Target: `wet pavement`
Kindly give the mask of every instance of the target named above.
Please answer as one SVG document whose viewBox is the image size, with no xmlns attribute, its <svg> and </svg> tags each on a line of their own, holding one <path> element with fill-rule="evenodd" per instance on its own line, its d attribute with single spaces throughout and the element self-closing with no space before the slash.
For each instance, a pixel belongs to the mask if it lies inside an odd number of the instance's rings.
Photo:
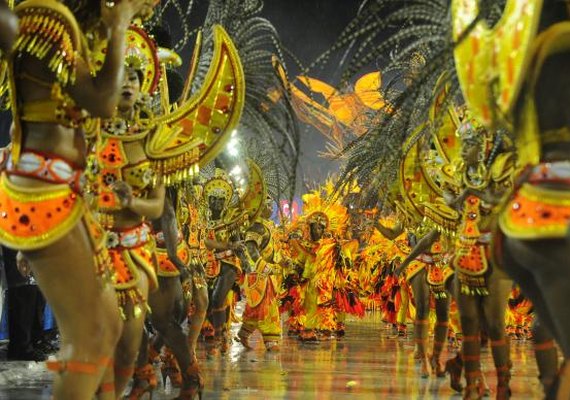
<svg viewBox="0 0 570 400">
<path fill-rule="evenodd" d="M 420 379 L 419 369 L 413 358 L 413 342 L 411 338 L 405 339 L 389 338 L 389 333 L 377 316 L 373 314 L 361 320 L 348 321 L 346 338 L 309 345 L 302 345 L 292 338 L 285 338 L 280 355 L 264 351 L 257 335 L 251 339 L 257 350 L 245 351 L 239 343 L 234 342 L 228 355 L 214 360 L 207 360 L 202 345 L 199 355 L 206 381 L 204 399 L 225 399 L 229 400 L 258 399 L 326 400 L 333 399 L 461 399 L 448 386 L 448 379 Z M 19 400 L 50 399 L 50 373 L 46 372 L 43 363 L 1 362 L 0 367 L 0 399 Z M 541 399 L 541 393 L 530 341 L 512 341 L 513 372 L 512 386 L 513 399 Z M 490 351 L 486 350 L 482 355 L 488 381 L 494 388 L 495 377 Z M 153 400 L 172 399 L 177 395 L 167 380 L 166 387 L 161 385 L 155 392 Z"/>
</svg>

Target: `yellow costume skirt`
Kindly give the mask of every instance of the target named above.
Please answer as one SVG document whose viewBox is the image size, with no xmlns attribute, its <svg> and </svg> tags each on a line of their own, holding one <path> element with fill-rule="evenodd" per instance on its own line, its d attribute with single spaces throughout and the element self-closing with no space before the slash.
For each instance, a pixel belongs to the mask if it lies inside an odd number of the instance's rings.
<svg viewBox="0 0 570 400">
<path fill-rule="evenodd" d="M 110 271 L 110 262 L 106 247 L 105 232 L 94 218 L 87 208 L 84 199 L 72 190 L 68 184 L 55 184 L 38 188 L 23 187 L 16 185 L 9 180 L 4 172 L 0 178 L 0 243 L 8 247 L 19 250 L 38 250 L 49 246 L 66 235 L 81 221 L 89 234 L 93 250 L 95 264 L 99 275 L 108 275 Z"/>
<path fill-rule="evenodd" d="M 489 294 L 487 286 L 487 278 L 490 272 L 489 261 L 491 256 L 490 243 L 475 243 L 473 244 L 459 244 L 456 249 L 455 253 L 452 260 L 452 265 L 455 270 L 456 275 L 460 284 L 460 290 L 462 294 L 485 296 Z"/>
<path fill-rule="evenodd" d="M 255 297 L 256 293 L 256 289 L 249 290 L 245 288 L 246 303 L 243 315 L 243 325 L 246 330 L 252 332 L 258 329 L 262 335 L 265 341 L 270 340 L 278 340 L 281 335 L 281 322 L 278 297 L 271 277 L 257 277 L 256 281 L 259 280 L 266 280 L 265 285 L 263 285 L 263 293 L 259 293 L 260 298 L 254 302 L 250 301 L 250 297 Z M 246 274 L 246 281 L 252 275 L 259 275 L 257 274 Z"/>
<path fill-rule="evenodd" d="M 136 227 L 123 230 L 114 229 L 108 231 L 109 254 L 111 259 L 115 274 L 115 287 L 121 312 L 123 318 L 127 320 L 126 304 L 133 304 L 133 315 L 135 318 L 141 316 L 143 306 L 148 308 L 147 300 L 140 291 L 137 286 L 141 271 L 147 275 L 149 282 L 149 291 L 155 291 L 158 287 L 158 282 L 156 270 L 156 260 L 154 256 L 155 245 L 147 225 L 143 224 Z M 132 242 L 128 240 L 132 238 Z"/>
<path fill-rule="evenodd" d="M 447 294 L 445 285 L 447 281 L 455 272 L 447 265 L 442 266 L 435 264 L 427 264 L 427 275 L 426 279 L 429 287 L 435 298 L 440 299 L 447 298 Z"/>
<path fill-rule="evenodd" d="M 157 273 L 159 277 L 176 277 L 181 275 L 178 269 L 168 256 L 166 249 L 161 247 L 156 247 L 155 252 L 157 259 L 158 269 Z M 177 244 L 177 256 L 186 266 L 189 261 L 189 251 L 187 245 L 182 241 Z"/>
<path fill-rule="evenodd" d="M 433 293 L 436 298 L 446 298 L 447 296 L 445 286 L 446 280 L 453 275 L 454 271 L 446 265 L 442 267 L 439 263 L 431 262 L 425 262 L 420 259 L 416 259 L 410 263 L 406 270 L 406 274 L 405 278 L 408 283 L 421 271 L 425 269 L 427 273 L 426 280 L 431 292 Z"/>
<path fill-rule="evenodd" d="M 505 235 L 512 238 L 526 240 L 544 239 L 565 238 L 570 220 L 570 191 L 558 190 L 536 186 L 526 182 L 514 195 L 503 210 L 499 218 L 499 226 Z"/>
</svg>

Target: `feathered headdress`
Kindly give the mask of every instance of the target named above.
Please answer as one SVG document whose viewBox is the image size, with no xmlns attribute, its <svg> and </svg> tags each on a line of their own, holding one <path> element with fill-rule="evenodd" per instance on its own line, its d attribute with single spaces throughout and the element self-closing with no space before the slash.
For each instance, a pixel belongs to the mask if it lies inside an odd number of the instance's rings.
<svg viewBox="0 0 570 400">
<path fill-rule="evenodd" d="M 227 174 L 224 170 L 220 169 L 216 169 L 214 176 L 209 179 L 204 185 L 203 194 L 205 199 L 211 196 L 225 199 L 225 207 L 227 208 L 232 200 L 234 193 L 234 189 L 232 184 Z"/>
<path fill-rule="evenodd" d="M 348 220 L 348 213 L 346 208 L 340 202 L 336 201 L 329 202 L 322 197 L 321 192 L 317 190 L 307 194 L 303 195 L 303 217 L 300 219 L 307 224 L 314 223 L 318 223 L 324 226 L 326 230 L 326 233 L 339 237 L 343 235 L 346 229 L 346 225 Z"/>
</svg>

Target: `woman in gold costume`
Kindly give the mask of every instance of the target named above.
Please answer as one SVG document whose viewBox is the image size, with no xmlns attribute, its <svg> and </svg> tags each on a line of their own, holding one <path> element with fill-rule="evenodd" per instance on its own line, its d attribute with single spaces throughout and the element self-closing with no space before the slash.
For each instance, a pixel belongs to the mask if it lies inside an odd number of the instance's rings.
<svg viewBox="0 0 570 400">
<path fill-rule="evenodd" d="M 501 132 L 491 136 L 471 118 L 466 117 L 458 129 L 462 145 L 461 157 L 452 165 L 443 168 L 443 179 L 446 183 L 446 198 L 459 211 L 461 216 L 457 234 L 457 242 L 451 263 L 455 271 L 458 288 L 456 298 L 459 309 L 463 334 L 462 357 L 467 385 L 464 394 L 464 399 L 480 399 L 484 394 L 485 390 L 480 363 L 481 331 L 483 327 L 489 336 L 498 379 L 497 390 L 497 399 L 510 398 L 510 367 L 509 345 L 505 330 L 505 315 L 511 282 L 502 270 L 498 269 L 492 265 L 490 255 L 491 230 L 496 217 L 496 207 L 505 191 L 511 187 L 513 168 L 512 152 L 501 150 L 503 146 Z"/>
<path fill-rule="evenodd" d="M 194 399 L 197 394 L 201 395 L 205 383 L 201 375 L 195 353 L 195 346 L 183 331 L 181 323 L 185 316 L 186 307 L 183 289 L 183 282 L 189 292 L 185 294 L 192 298 L 197 309 L 205 316 L 207 300 L 206 284 L 200 270 L 191 262 L 190 253 L 178 224 L 172 198 L 178 199 L 175 192 L 170 192 L 170 196 L 166 196 L 165 206 L 162 217 L 153 223 L 156 242 L 157 270 L 159 282 L 159 289 L 149 295 L 149 302 L 152 312 L 149 318 L 153 326 L 168 347 L 164 351 L 164 356 L 162 360 L 166 369 L 163 373 L 169 374 L 170 379 L 173 386 L 179 386 L 183 389 L 177 399 Z M 154 368 L 149 364 L 147 348 L 144 344 L 139 353 L 139 365 L 143 368 Z M 139 398 L 140 394 L 144 393 L 144 385 L 135 386 L 142 390 L 133 390 L 130 395 L 131 399 Z"/>
<path fill-rule="evenodd" d="M 537 363 L 542 364 L 540 377 L 549 399 L 570 399 L 570 321 L 568 311 L 568 266 L 570 207 L 570 176 L 568 167 L 570 163 L 570 116 L 566 105 L 570 95 L 570 82 L 565 72 L 570 64 L 570 9 L 566 2 L 529 1 L 534 12 L 522 14 L 519 18 L 524 28 L 521 33 L 525 39 L 516 51 L 523 59 L 514 72 L 515 82 L 501 81 L 504 86 L 512 88 L 511 107 L 507 116 L 513 125 L 520 166 L 515 189 L 505 204 L 499 219 L 500 228 L 495 243 L 495 254 L 497 259 L 517 282 L 526 296 L 531 299 L 537 314 L 542 334 L 534 336 Z M 513 51 L 511 43 L 497 36 L 493 36 L 503 55 Z M 557 380 L 553 378 L 557 367 L 556 347 L 553 338 L 559 345 L 564 358 Z M 502 103 L 497 98 L 494 107 L 503 111 Z M 503 63 L 494 68 L 507 68 Z M 479 64 L 484 68 L 492 68 L 486 64 Z M 482 99 L 473 99 L 482 103 Z"/>
<path fill-rule="evenodd" d="M 158 66 L 152 64 L 156 59 L 156 50 L 144 32 L 140 28 L 130 27 L 126 34 L 130 46 L 124 51 L 126 70 L 115 117 L 103 121 L 101 137 L 96 144 L 94 167 L 100 180 L 97 194 L 99 219 L 107 231 L 107 245 L 115 273 L 115 284 L 124 325 L 115 356 L 116 394 L 121 396 L 133 372 L 136 357 L 141 344 L 149 292 L 157 289 L 156 266 L 151 228 L 145 220 L 160 218 L 164 206 L 165 188 L 162 184 L 154 185 L 151 164 L 144 149 L 145 139 L 150 133 L 149 123 L 153 116 L 147 107 L 148 95 L 154 92 L 158 78 Z M 156 385 L 153 367 L 136 371 L 135 377 L 149 377 L 150 383 L 144 387 L 151 391 Z M 149 49 L 147 53 L 141 49 Z"/>
<path fill-rule="evenodd" d="M 48 369 L 57 372 L 52 395 L 57 399 L 91 399 L 99 388 L 102 397 L 114 397 L 112 358 L 121 328 L 114 291 L 107 278 L 109 264 L 104 242 L 104 233 L 88 212 L 82 195 L 81 178 L 85 163 L 85 144 L 83 133 L 87 116 L 106 117 L 111 116 L 118 101 L 123 74 L 123 59 L 125 48 L 125 32 L 133 16 L 138 13 L 145 1 L 129 0 L 118 3 L 88 3 L 72 1 L 59 2 L 52 0 L 39 1 L 31 0 L 20 3 L 14 11 L 20 20 L 20 33 L 9 61 L 9 76 L 14 123 L 11 155 L 0 182 L 1 214 L 0 241 L 5 245 L 21 250 L 54 312 L 62 336 L 60 360 L 48 363 Z M 89 56 L 82 34 L 96 26 L 108 36 L 110 49 L 98 73 L 94 74 L 88 64 Z"/>
</svg>

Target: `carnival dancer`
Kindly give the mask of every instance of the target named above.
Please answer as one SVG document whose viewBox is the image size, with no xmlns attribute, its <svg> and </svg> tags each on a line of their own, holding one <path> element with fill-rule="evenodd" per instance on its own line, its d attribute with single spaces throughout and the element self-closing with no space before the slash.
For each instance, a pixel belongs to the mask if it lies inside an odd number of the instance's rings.
<svg viewBox="0 0 570 400">
<path fill-rule="evenodd" d="M 275 227 L 270 219 L 272 211 L 272 200 L 268 199 L 260 216 L 248 229 L 245 234 L 245 243 L 252 267 L 248 268 L 244 276 L 243 288 L 246 301 L 244 313 L 242 317 L 243 323 L 237 335 L 244 347 L 251 349 L 249 338 L 254 331 L 260 330 L 267 351 L 275 352 L 280 350 L 281 336 L 281 321 L 278 298 L 281 285 L 279 278 L 281 274 L 280 255 L 274 237 Z"/>
<path fill-rule="evenodd" d="M 302 307 L 302 291 L 301 278 L 303 270 L 303 265 L 295 261 L 299 255 L 297 250 L 297 246 L 292 246 L 295 240 L 301 239 L 302 235 L 300 230 L 296 224 L 289 226 L 284 226 L 284 221 L 280 227 L 280 231 L 277 235 L 279 242 L 280 252 L 283 260 L 282 265 L 282 277 L 283 275 L 282 289 L 283 293 L 280 300 L 280 309 L 281 313 L 289 313 L 285 322 L 288 336 L 293 336 L 297 337 L 301 331 L 301 324 L 299 320 Z"/>
<path fill-rule="evenodd" d="M 209 288 L 209 301 L 208 319 L 214 328 L 214 336 L 209 338 L 208 351 L 209 356 L 216 356 L 220 351 L 226 353 L 229 339 L 227 329 L 227 325 L 229 314 L 227 298 L 238 277 L 242 272 L 240 260 L 238 256 L 244 249 L 240 236 L 243 213 L 232 204 L 235 194 L 233 185 L 226 173 L 220 169 L 216 169 L 215 175 L 204 184 L 203 196 L 207 204 L 207 224 L 204 242 L 207 249 L 206 275 Z"/>
<path fill-rule="evenodd" d="M 490 338 L 493 357 L 497 374 L 497 398 L 510 398 L 510 367 L 509 345 L 505 330 L 505 313 L 511 282 L 500 269 L 494 268 L 490 259 L 491 226 L 495 218 L 496 207 L 504 192 L 510 188 L 514 165 L 512 152 L 505 151 L 501 133 L 491 135 L 467 113 L 458 129 L 461 140 L 461 156 L 442 170 L 442 179 L 447 182 L 446 197 L 450 204 L 460 210 L 461 220 L 457 233 L 457 242 L 452 261 L 458 283 L 457 298 L 463 334 L 462 353 L 467 385 L 463 397 L 467 399 L 481 398 L 485 393 L 480 364 L 481 329 L 484 327 Z"/>
<path fill-rule="evenodd" d="M 363 140 L 363 144 L 376 151 L 373 140 L 383 140 L 389 152 L 401 146 L 417 126 L 414 115 L 423 115 L 424 122 L 429 120 L 429 105 L 425 103 L 426 94 L 438 87 L 447 87 L 447 93 L 437 99 L 440 104 L 452 104 L 462 91 L 471 112 L 494 133 L 501 127 L 513 109 L 520 88 L 521 74 L 529 64 L 525 51 L 530 48 L 530 38 L 538 26 L 539 12 L 528 13 L 528 7 L 514 1 L 500 2 L 425 1 L 421 0 L 414 2 L 414 17 L 401 9 L 394 11 L 392 2 L 380 0 L 366 13 L 361 13 L 342 35 L 343 41 L 349 38 L 356 48 L 355 54 L 382 54 L 390 52 L 395 43 L 406 43 L 405 50 L 396 53 L 387 68 L 397 67 L 403 58 L 416 51 L 425 51 L 427 68 L 422 69 L 412 84 L 393 103 L 392 116 L 384 122 L 378 132 Z M 500 398 L 508 397 L 508 347 L 504 339 L 504 310 L 509 283 L 497 276 L 501 274 L 496 267 L 489 268 L 488 245 L 480 242 L 490 241 L 490 216 L 501 192 L 505 193 L 511 180 L 512 162 L 507 155 L 497 157 L 497 151 L 490 155 L 480 142 L 475 148 L 481 149 L 471 156 L 469 171 L 462 169 L 459 178 L 460 194 L 478 192 L 473 196 L 464 195 L 460 200 L 463 225 L 457 233 L 464 238 L 457 247 L 453 264 L 457 267 L 466 262 L 466 255 L 477 255 L 477 265 L 473 266 L 479 273 L 463 269 L 456 272 L 463 288 L 459 304 L 464 334 L 463 348 L 470 364 L 469 388 L 465 394 L 467 398 L 478 398 L 481 394 L 475 384 L 480 376 L 478 360 L 479 338 L 479 325 L 478 310 L 485 309 L 485 319 L 489 321 L 496 364 L 499 370 L 500 382 L 498 393 Z M 362 65 L 360 58 L 354 57 L 350 62 L 349 72 Z M 358 158 L 367 160 L 377 158 L 372 151 L 367 151 Z M 443 110 L 434 121 L 438 125 L 442 123 L 447 112 Z M 393 32 L 391 25 L 396 21 L 403 23 L 401 29 Z M 567 18 L 567 9 L 561 4 L 555 7 Z M 429 44 L 419 32 L 430 32 Z M 376 23 L 379 16 L 388 23 Z M 380 35 L 383 39 L 380 45 L 375 39 Z M 539 2 L 532 2 L 529 6 L 538 6 Z M 530 148 L 527 140 L 523 146 Z M 383 159 L 382 170 L 387 162 Z M 474 232 L 465 232 L 468 227 Z M 355 152 L 363 150 L 361 145 Z M 502 32 L 512 33 L 502 36 Z M 520 113 L 527 116 L 533 113 Z M 370 173 L 365 167 L 363 172 Z"/>
<path fill-rule="evenodd" d="M 132 18 L 142 10 L 145 1 L 133 0 L 110 4 L 47 0 L 43 1 L 23 1 L 14 10 L 20 21 L 20 33 L 8 62 L 11 105 L 14 121 L 10 159 L 2 175 L 0 185 L 2 223 L 0 227 L 0 240 L 4 245 L 20 250 L 31 266 L 36 280 L 54 312 L 61 335 L 60 360 L 48 362 L 47 368 L 57 373 L 52 394 L 57 399 L 91 399 L 99 388 L 102 396 L 114 396 L 112 360 L 121 325 L 114 292 L 109 279 L 109 261 L 104 242 L 104 233 L 89 213 L 82 192 L 81 178 L 85 163 L 84 128 L 90 128 L 86 116 L 105 117 L 111 116 L 119 99 L 123 75 L 123 59 L 125 47 L 125 32 Z M 88 49 L 84 46 L 83 35 L 97 25 L 108 34 L 110 48 L 97 75 L 90 69 Z"/>
<path fill-rule="evenodd" d="M 159 337 L 159 341 L 166 344 L 161 357 L 163 365 L 161 367 L 164 381 L 168 375 L 173 386 L 182 388 L 178 399 L 194 399 L 196 395 L 201 396 L 204 384 L 196 357 L 195 348 L 184 332 L 181 325 L 186 315 L 187 306 L 184 299 L 192 298 L 192 294 L 197 293 L 195 302 L 198 306 L 207 301 L 207 294 L 199 292 L 199 288 L 195 287 L 196 281 L 200 279 L 201 271 L 196 269 L 196 264 L 190 264 L 190 252 L 180 229 L 173 203 L 182 208 L 176 192 L 172 190 L 166 198 L 165 206 L 162 217 L 158 221 L 154 221 L 154 234 L 156 242 L 157 272 L 160 288 L 149 296 L 149 304 L 152 311 L 150 320 Z M 143 345 L 139 352 L 139 367 L 147 369 L 152 367 L 148 360 L 147 346 Z M 134 388 L 129 398 L 138 398 Z M 183 284 L 186 288 L 184 293 Z"/>
<path fill-rule="evenodd" d="M 428 267 L 434 263 L 432 254 L 426 254 L 424 258 L 416 259 L 421 253 L 408 251 L 406 257 L 396 270 L 398 276 L 402 271 L 406 271 L 405 280 L 411 285 L 416 312 L 414 324 L 414 337 L 416 344 L 416 356 L 421 362 L 421 376 L 425 378 L 429 377 L 429 359 L 427 349 L 427 343 L 429 331 L 430 293 L 428 282 Z M 408 244 L 415 247 L 416 234 L 420 234 L 420 241 L 428 232 L 421 232 L 411 212 L 406 210 L 403 202 L 396 202 L 400 217 L 394 228 L 384 227 L 380 222 L 376 222 L 376 229 L 384 236 L 390 240 L 394 240 L 404 233 L 405 227 L 407 228 Z M 441 311 L 442 323 L 440 330 L 447 329 L 447 313 Z M 434 371 L 438 377 L 442 373 L 438 358 L 434 359 L 433 363 L 436 370 Z M 433 249 L 437 253 L 436 257 L 442 257 L 442 245 L 436 244 Z M 434 351 L 436 355 L 440 354 L 443 343 L 438 343 Z M 446 298 L 441 295 L 442 309 L 446 308 L 444 303 Z M 442 292 L 439 284 L 437 291 Z"/>
<path fill-rule="evenodd" d="M 532 1 L 532 6 L 536 8 L 532 14 L 521 13 L 511 9 L 502 17 L 522 22 L 521 32 L 526 39 L 517 51 L 521 60 L 516 65 L 513 83 L 501 79 L 501 87 L 508 88 L 511 95 L 507 102 L 494 98 L 493 108 L 501 110 L 512 124 L 520 169 L 517 174 L 515 189 L 504 205 L 499 220 L 500 227 L 495 244 L 496 258 L 517 283 L 532 302 L 545 335 L 536 335 L 537 361 L 545 357 L 554 360 L 556 350 L 552 337 L 559 343 L 564 360 L 556 382 L 545 382 L 548 399 L 570 399 L 570 326 L 567 309 L 563 306 L 568 300 L 568 224 L 570 220 L 568 211 L 570 194 L 569 186 L 570 142 L 568 111 L 564 105 L 569 96 L 568 77 L 563 73 L 569 65 L 569 51 L 570 14 L 566 3 Z M 513 47 L 511 43 L 493 32 L 492 38 L 502 54 L 508 54 Z M 477 62 L 479 68 L 506 70 L 509 65 L 505 62 L 494 66 Z M 483 99 L 483 95 L 468 98 L 478 104 L 489 105 L 489 99 Z M 457 55 L 465 59 L 465 53 Z M 456 16 L 457 23 L 462 21 Z"/>
<path fill-rule="evenodd" d="M 448 264 L 448 250 L 440 236 L 440 232 L 436 230 L 431 230 L 418 240 L 414 247 L 398 268 L 396 274 L 398 275 L 405 270 L 407 278 L 416 269 L 424 269 L 422 276 L 427 285 L 428 292 L 422 294 L 427 297 L 423 300 L 430 304 L 430 294 L 435 300 L 436 325 L 434 331 L 433 349 L 429 361 L 433 373 L 438 377 L 444 377 L 445 373 L 440 360 L 442 351 L 448 337 L 449 319 L 449 308 L 451 296 L 454 292 L 453 283 L 453 272 Z M 427 331 L 424 336 L 420 336 L 418 340 L 422 341 L 422 348 L 426 348 Z M 423 303 L 416 298 L 416 290 L 413 297 L 416 302 L 416 313 L 418 313 L 418 303 Z"/>
<path fill-rule="evenodd" d="M 296 256 L 293 262 L 302 265 L 302 307 L 299 319 L 301 326 L 300 340 L 308 342 L 317 342 L 321 339 L 328 340 L 332 338 L 338 326 L 338 312 L 343 310 L 335 309 L 334 288 L 334 283 L 338 267 L 342 265 L 344 252 L 340 240 L 346 227 L 347 209 L 337 201 L 325 202 L 320 193 L 316 191 L 303 196 L 304 208 L 305 215 L 303 219 L 305 230 L 303 239 L 291 239 L 291 245 L 295 247 Z"/>
<path fill-rule="evenodd" d="M 192 365 L 197 369 L 194 374 L 201 383 L 203 379 L 197 363 L 196 352 L 197 343 L 200 332 L 206 318 L 209 303 L 208 292 L 208 287 L 204 268 L 206 261 L 205 231 L 206 223 L 205 216 L 200 212 L 199 201 L 202 197 L 200 185 L 193 185 L 185 191 L 185 195 L 180 197 L 180 201 L 178 205 L 178 210 L 182 210 L 186 207 L 187 212 L 180 212 L 182 221 L 186 231 L 186 237 L 187 249 L 189 253 L 189 267 L 191 271 L 190 281 L 185 283 L 185 291 L 191 290 L 188 318 L 188 342 L 190 349 L 191 360 L 195 360 Z"/>
<path fill-rule="evenodd" d="M 142 343 L 144 322 L 148 308 L 149 293 L 159 288 L 156 272 L 155 246 L 150 225 L 147 221 L 159 218 L 164 208 L 165 188 L 163 184 L 154 185 L 153 172 L 150 159 L 145 151 L 145 141 L 151 132 L 154 115 L 150 107 L 150 96 L 154 94 L 158 84 L 159 68 L 155 44 L 140 27 L 131 26 L 126 35 L 129 44 L 125 54 L 126 71 L 116 116 L 103 121 L 100 139 L 96 141 L 93 163 L 100 181 L 97 190 L 99 220 L 107 231 L 107 244 L 115 272 L 115 285 L 124 326 L 115 356 L 116 390 L 117 396 L 121 396 L 134 371 L 136 379 L 131 394 L 138 391 L 140 387 L 137 381 L 145 381 L 144 390 L 151 391 L 157 386 L 152 367 L 140 367 L 135 371 L 135 361 Z"/>
<path fill-rule="evenodd" d="M 124 360 L 132 355 L 131 350 L 136 356 L 135 342 L 140 341 L 139 335 L 146 306 L 145 283 L 147 273 L 151 288 L 157 286 L 152 240 L 148 237 L 150 230 L 144 218 L 155 219 L 163 212 L 165 186 L 180 185 L 194 177 L 199 164 L 216 155 L 216 150 L 228 137 L 240 115 L 243 104 L 243 74 L 240 61 L 230 39 L 221 27 L 213 26 L 213 56 L 209 63 L 209 73 L 202 86 L 191 98 L 182 98 L 177 107 L 171 107 L 166 92 L 166 76 L 162 77 L 161 99 L 162 115 L 154 115 L 147 102 L 147 96 L 137 97 L 138 92 L 153 94 L 159 79 L 160 69 L 156 46 L 141 28 L 132 26 L 128 33 L 130 46 L 127 61 L 131 63 L 131 71 L 123 93 L 125 110 L 119 107 L 122 116 L 103 125 L 103 139 L 98 143 L 102 182 L 99 188 L 100 209 L 111 211 L 101 215 L 112 228 L 129 228 L 129 232 L 118 231 L 118 250 L 113 252 L 121 305 L 125 306 L 123 315 L 130 320 L 132 330 L 125 332 L 127 351 L 123 352 Z M 197 366 L 190 357 L 190 351 L 180 326 L 172 321 L 171 311 L 182 294 L 181 286 L 166 283 L 167 289 L 150 296 L 148 303 L 157 309 L 151 318 L 160 334 L 175 353 L 182 370 L 183 383 L 179 398 L 192 398 L 201 394 L 203 386 Z M 156 387 L 156 379 L 152 366 L 147 363 L 145 351 L 139 351 L 140 356 L 135 375 L 135 380 L 130 396 L 137 398 Z M 224 128 L 216 127 L 214 135 L 207 124 L 214 120 L 196 120 L 195 107 L 207 106 L 210 113 L 217 113 L 221 107 L 225 111 L 215 122 Z M 178 127 L 174 136 L 171 127 Z M 128 371 L 129 366 L 123 366 L 122 371 Z M 221 97 L 225 98 L 223 102 L 215 101 Z M 189 125 L 194 128 L 187 132 Z"/>
</svg>

